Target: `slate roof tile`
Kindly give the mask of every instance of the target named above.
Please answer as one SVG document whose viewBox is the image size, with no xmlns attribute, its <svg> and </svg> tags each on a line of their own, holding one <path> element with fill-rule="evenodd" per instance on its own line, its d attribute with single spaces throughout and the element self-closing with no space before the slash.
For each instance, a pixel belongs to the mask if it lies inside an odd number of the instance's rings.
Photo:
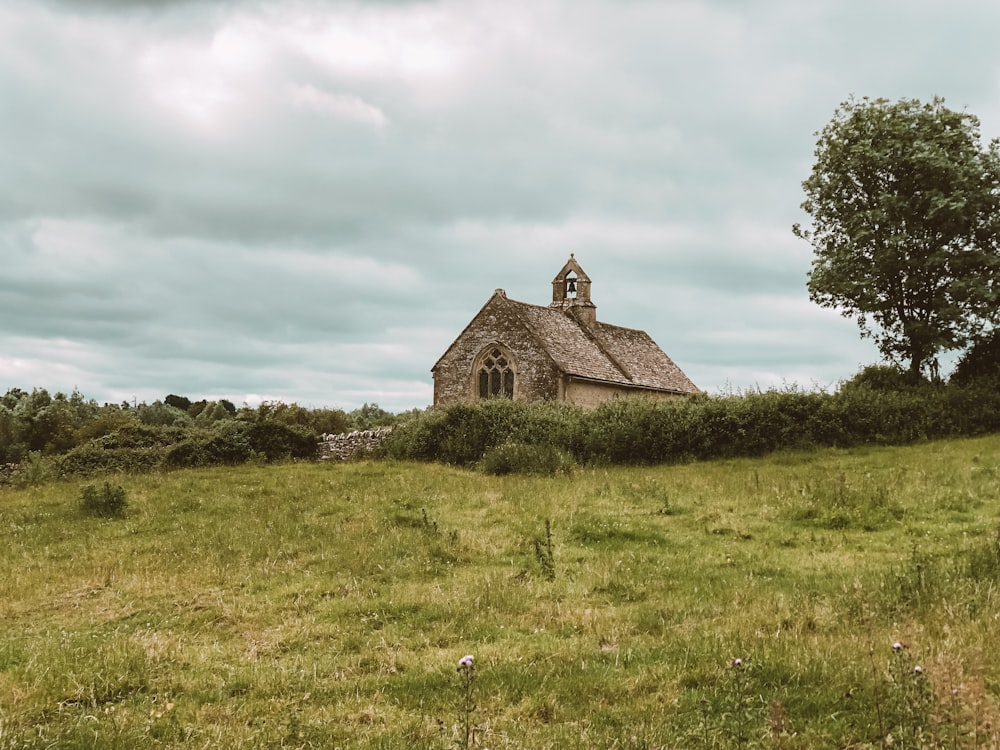
<svg viewBox="0 0 1000 750">
<path fill-rule="evenodd" d="M 644 331 L 600 323 L 591 327 L 559 308 L 544 307 L 505 298 L 512 311 L 519 316 L 541 342 L 561 370 L 569 375 L 623 385 L 686 394 L 701 393 L 698 388 Z"/>
</svg>

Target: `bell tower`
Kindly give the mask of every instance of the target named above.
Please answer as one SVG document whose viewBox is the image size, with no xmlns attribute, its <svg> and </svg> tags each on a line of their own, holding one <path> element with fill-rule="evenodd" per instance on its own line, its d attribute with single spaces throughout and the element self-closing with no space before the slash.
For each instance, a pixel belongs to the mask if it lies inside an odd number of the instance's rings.
<svg viewBox="0 0 1000 750">
<path fill-rule="evenodd" d="M 553 280 L 552 284 L 553 292 L 550 308 L 561 309 L 576 316 L 589 325 L 594 325 L 596 321 L 596 306 L 591 300 L 591 280 L 576 261 L 572 252 L 570 258 Z"/>
</svg>

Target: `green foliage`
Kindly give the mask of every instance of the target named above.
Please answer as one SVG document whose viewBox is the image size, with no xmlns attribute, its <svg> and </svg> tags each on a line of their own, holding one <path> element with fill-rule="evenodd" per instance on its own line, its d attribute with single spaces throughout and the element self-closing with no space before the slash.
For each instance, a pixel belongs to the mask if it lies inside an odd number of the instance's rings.
<svg viewBox="0 0 1000 750">
<path fill-rule="evenodd" d="M 183 438 L 172 444 L 166 452 L 164 458 L 165 465 L 176 468 L 218 465 L 236 465 L 248 461 L 254 454 L 249 435 L 251 428 L 244 423 L 221 422 L 209 429 L 205 428 L 186 432 Z"/>
<path fill-rule="evenodd" d="M 395 415 L 383 409 L 376 403 L 366 403 L 347 414 L 351 428 L 355 430 L 367 430 L 379 427 L 392 426 L 396 421 Z M 330 433 L 334 430 L 325 430 Z"/>
<path fill-rule="evenodd" d="M 29 474 L 42 481 L 49 476 L 88 476 L 112 472 L 140 473 L 158 469 L 242 463 L 254 459 L 272 461 L 287 458 L 310 458 L 315 455 L 320 433 L 341 433 L 351 425 L 347 413 L 336 409 L 307 409 L 296 404 L 265 402 L 258 409 L 246 408 L 239 410 L 228 400 L 193 402 L 186 397 L 173 394 L 151 404 L 98 405 L 75 391 L 69 396 L 40 389 L 29 392 L 14 387 L 0 397 L 0 465 L 4 466 L 1 482 L 24 481 Z M 37 470 L 44 466 L 44 475 Z"/>
<path fill-rule="evenodd" d="M 161 468 L 165 449 L 154 447 L 104 447 L 100 441 L 92 441 L 76 447 L 65 454 L 54 459 L 60 477 L 83 476 L 90 476 L 109 473 L 145 473 Z"/>
<path fill-rule="evenodd" d="M 27 454 L 28 450 L 24 437 L 21 421 L 13 410 L 7 405 L 0 403 L 0 464 L 15 463 L 19 461 Z"/>
<path fill-rule="evenodd" d="M 92 476 L 97 474 L 118 472 L 125 473 L 143 473 L 160 468 L 163 464 L 168 448 L 181 440 L 185 434 L 185 429 L 178 426 L 160 426 L 129 421 L 114 431 L 76 446 L 56 460 L 60 476 Z"/>
<path fill-rule="evenodd" d="M 993 331 L 991 335 L 979 341 L 966 351 L 956 364 L 955 368 L 950 378 L 950 382 L 959 385 L 968 385 L 973 383 L 977 380 L 993 380 L 995 385 L 1000 379 L 1000 329 Z"/>
<path fill-rule="evenodd" d="M 555 446 L 567 452 L 576 452 L 585 437 L 584 413 L 580 408 L 558 403 L 530 403 L 505 399 L 493 399 L 470 404 L 460 404 L 445 410 L 432 409 L 410 418 L 395 427 L 387 443 L 389 457 L 409 458 L 420 460 L 436 460 L 457 465 L 471 465 L 480 461 L 489 450 L 509 443 L 536 446 Z"/>
<path fill-rule="evenodd" d="M 865 389 L 882 393 L 905 391 L 915 385 L 906 372 L 896 365 L 870 365 L 863 368 L 852 378 L 841 383 L 840 388 L 841 392 Z"/>
<path fill-rule="evenodd" d="M 251 423 L 247 432 L 247 439 L 252 450 L 271 461 L 295 458 L 315 458 L 318 448 L 319 435 L 307 428 L 294 426 L 271 420 L 261 420 Z"/>
<path fill-rule="evenodd" d="M 857 320 L 863 335 L 871 336 L 886 359 L 908 362 L 910 376 L 916 381 L 924 371 L 935 375 L 937 353 L 960 348 L 976 338 L 997 313 L 995 294 L 1000 262 L 1000 141 L 981 148 L 978 118 L 948 109 L 940 97 L 926 104 L 907 98 L 897 102 L 866 98 L 844 101 L 819 136 L 813 173 L 802 183 L 807 197 L 802 207 L 813 219 L 809 230 L 795 224 L 794 233 L 812 244 L 815 254 L 808 284 L 811 299 L 822 306 L 840 309 L 843 315 Z"/>
<path fill-rule="evenodd" d="M 9 478 L 9 484 L 15 487 L 21 488 L 41 485 L 55 476 L 56 471 L 52 464 L 51 460 L 45 457 L 39 451 L 31 451 L 27 457 L 18 464 L 16 469 L 12 472 Z"/>
<path fill-rule="evenodd" d="M 185 426 L 191 423 L 191 417 L 183 410 L 160 401 L 156 401 L 151 405 L 139 404 L 134 410 L 139 421 L 146 425 L 157 426 Z"/>
<path fill-rule="evenodd" d="M 96 441 L 103 449 L 110 449 L 164 448 L 171 445 L 182 439 L 186 432 L 184 428 L 177 426 L 160 426 L 130 422 L 107 434 Z"/>
<path fill-rule="evenodd" d="M 321 408 L 311 410 L 310 415 L 311 417 L 309 425 L 314 432 L 330 434 L 340 434 L 349 430 L 350 422 L 348 415 L 342 410 L 336 409 Z"/>
<path fill-rule="evenodd" d="M 141 425 L 130 411 L 121 409 L 118 405 L 105 405 L 98 410 L 93 419 L 86 421 L 76 432 L 76 446 L 94 439 L 98 439 L 127 427 Z"/>
<path fill-rule="evenodd" d="M 85 424 L 95 418 L 99 408 L 92 402 L 86 401 L 76 390 L 68 397 L 60 392 L 52 396 L 44 389 L 34 389 L 30 394 L 17 388 L 8 391 L 0 400 L 0 462 L 18 461 L 30 451 L 49 453 L 61 452 L 76 444 L 78 430 Z"/>
<path fill-rule="evenodd" d="M 86 485 L 81 488 L 79 502 L 80 509 L 86 515 L 104 518 L 120 518 L 124 516 L 128 505 L 126 489 L 119 485 L 114 485 L 106 482 L 99 488 L 93 485 Z"/>
<path fill-rule="evenodd" d="M 422 461 L 446 461 L 439 451 L 444 433 L 448 430 L 448 410 L 440 409 L 429 409 L 424 412 L 395 427 L 386 441 L 386 449 L 388 457 Z"/>
<path fill-rule="evenodd" d="M 249 422 L 271 422 L 281 424 L 298 430 L 317 434 L 324 433 L 340 433 L 346 431 L 351 423 L 347 414 L 341 410 L 322 409 L 310 410 L 295 403 L 271 402 L 262 402 L 256 410 L 245 408 L 238 413 L 238 420 Z"/>
<path fill-rule="evenodd" d="M 543 537 L 532 539 L 533 547 L 536 559 L 542 572 L 543 577 L 549 581 L 554 581 L 556 576 L 554 549 L 552 534 L 551 519 L 545 518 L 545 532 Z"/>
<path fill-rule="evenodd" d="M 479 469 L 485 473 L 494 475 L 517 474 L 535 474 L 552 476 L 571 473 L 576 464 L 572 454 L 548 444 L 532 445 L 510 442 L 487 450 L 484 456 L 477 464 Z"/>
<path fill-rule="evenodd" d="M 164 404 L 178 409 L 182 411 L 188 411 L 192 404 L 189 398 L 172 394 L 168 394 L 163 400 Z"/>
<path fill-rule="evenodd" d="M 805 450 L 825 446 L 844 448 L 872 444 L 899 445 L 921 440 L 983 434 L 1000 430 L 1000 392 L 987 381 L 977 381 L 965 387 L 939 384 L 903 385 L 894 376 L 899 371 L 867 368 L 855 380 L 843 385 L 838 393 L 806 392 L 793 388 L 735 395 L 707 396 L 673 400 L 623 399 L 607 402 L 590 411 L 553 403 L 532 404 L 500 399 L 428 411 L 397 426 L 387 442 L 388 456 L 399 459 L 432 460 L 463 466 L 495 467 L 496 471 L 515 471 L 516 465 L 531 466 L 534 460 L 557 467 L 557 449 L 573 457 L 577 463 L 650 465 L 698 460 L 762 456 L 780 450 Z"/>
</svg>

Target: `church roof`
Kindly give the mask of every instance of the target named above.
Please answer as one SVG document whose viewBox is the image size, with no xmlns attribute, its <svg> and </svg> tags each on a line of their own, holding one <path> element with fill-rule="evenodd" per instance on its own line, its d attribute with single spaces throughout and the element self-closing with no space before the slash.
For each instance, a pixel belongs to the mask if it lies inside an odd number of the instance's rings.
<svg viewBox="0 0 1000 750">
<path fill-rule="evenodd" d="M 660 348 L 650 336 L 643 331 L 598 322 L 589 325 L 571 311 L 539 306 L 512 300 L 503 296 L 503 300 L 533 333 L 561 370 L 567 375 L 633 387 L 687 394 L 696 394 L 702 392 Z"/>
</svg>

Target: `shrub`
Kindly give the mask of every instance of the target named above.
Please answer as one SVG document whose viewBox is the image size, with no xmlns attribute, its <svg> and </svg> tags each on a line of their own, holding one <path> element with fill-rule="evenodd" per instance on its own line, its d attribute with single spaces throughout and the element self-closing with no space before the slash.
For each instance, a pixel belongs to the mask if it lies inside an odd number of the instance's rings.
<svg viewBox="0 0 1000 750">
<path fill-rule="evenodd" d="M 173 425 L 182 426 L 188 425 L 191 419 L 187 413 L 175 407 L 168 405 L 156 400 L 153 404 L 147 405 L 143 403 L 134 409 L 134 412 L 142 423 L 148 425 L 169 426 Z"/>
<path fill-rule="evenodd" d="M 39 451 L 31 451 L 25 459 L 21 461 L 9 475 L 9 483 L 15 487 L 22 488 L 41 485 L 49 479 L 54 473 L 51 460 L 45 457 Z"/>
<path fill-rule="evenodd" d="M 254 453 L 248 435 L 250 429 L 247 424 L 230 421 L 218 422 L 210 429 L 190 430 L 186 437 L 170 447 L 165 456 L 165 465 L 172 467 L 193 467 L 223 464 L 228 465 L 236 465 L 248 461 Z"/>
<path fill-rule="evenodd" d="M 896 365 L 870 365 L 863 368 L 852 378 L 841 383 L 840 391 L 848 391 L 861 388 L 882 392 L 889 392 L 905 390 L 914 385 L 908 373 Z"/>
<path fill-rule="evenodd" d="M 445 430 L 447 411 L 440 409 L 431 409 L 396 426 L 388 437 L 385 445 L 387 454 L 391 458 L 424 461 L 438 460 L 438 448 L 442 434 Z"/>
<path fill-rule="evenodd" d="M 100 441 L 92 441 L 75 448 L 57 459 L 58 473 L 60 477 L 79 476 L 91 476 L 97 474 L 118 472 L 127 473 L 143 473 L 156 470 L 162 465 L 166 449 L 161 447 L 125 448 L 104 448 Z"/>
<path fill-rule="evenodd" d="M 80 508 L 85 515 L 107 518 L 118 518 L 123 517 L 128 504 L 126 491 L 123 487 L 105 482 L 100 489 L 92 485 L 87 485 L 81 488 L 80 497 Z"/>
<path fill-rule="evenodd" d="M 184 428 L 176 426 L 161 426 L 136 423 L 128 423 L 97 439 L 97 445 L 105 449 L 132 448 L 160 448 L 169 446 L 181 440 L 186 433 Z"/>
<path fill-rule="evenodd" d="M 267 419 L 251 423 L 247 432 L 247 440 L 251 449 L 271 461 L 293 458 L 314 458 L 318 453 L 319 435 L 308 428 L 289 425 Z"/>
<path fill-rule="evenodd" d="M 556 447 L 549 445 L 532 445 L 511 442 L 489 449 L 478 464 L 481 471 L 495 475 L 518 474 L 536 474 L 553 476 L 557 474 L 570 474 L 577 464 L 572 455 Z"/>
</svg>

